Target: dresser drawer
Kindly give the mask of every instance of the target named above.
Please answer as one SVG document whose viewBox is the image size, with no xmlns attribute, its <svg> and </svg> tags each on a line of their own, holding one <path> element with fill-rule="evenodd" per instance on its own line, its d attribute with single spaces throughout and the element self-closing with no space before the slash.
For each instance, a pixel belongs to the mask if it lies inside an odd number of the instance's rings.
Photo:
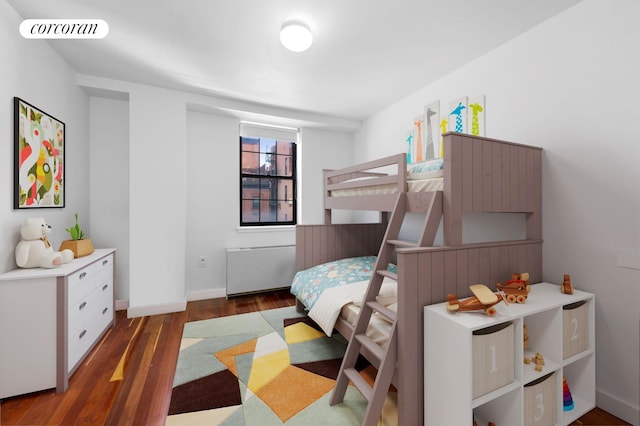
<svg viewBox="0 0 640 426">
<path fill-rule="evenodd" d="M 77 362 L 87 351 L 112 320 L 113 318 L 113 283 L 111 278 L 108 281 L 103 283 L 100 287 L 96 288 L 88 295 L 69 308 L 68 319 L 68 352 L 69 356 L 68 365 L 69 372 L 74 367 Z"/>
<path fill-rule="evenodd" d="M 67 365 L 68 371 L 71 371 L 79 360 L 86 352 L 95 340 L 95 331 L 90 322 L 77 321 L 72 325 L 70 327 L 68 337 L 68 361 Z"/>
<path fill-rule="evenodd" d="M 94 288 L 92 292 L 78 300 L 76 303 L 68 308 L 68 319 L 67 317 L 69 331 L 73 327 L 74 323 L 79 322 L 86 321 L 86 319 L 92 315 L 92 311 L 95 310 L 94 306 L 96 302 L 99 295 Z"/>
<path fill-rule="evenodd" d="M 94 265 L 91 264 L 68 277 L 68 306 L 75 305 L 81 299 L 87 296 L 95 287 L 94 276 Z"/>
<path fill-rule="evenodd" d="M 113 271 L 113 261 L 114 257 L 113 254 L 109 254 L 111 255 L 106 256 L 103 258 L 94 263 L 95 267 L 95 272 L 98 273 L 105 270 L 109 271 L 110 275 Z"/>
</svg>

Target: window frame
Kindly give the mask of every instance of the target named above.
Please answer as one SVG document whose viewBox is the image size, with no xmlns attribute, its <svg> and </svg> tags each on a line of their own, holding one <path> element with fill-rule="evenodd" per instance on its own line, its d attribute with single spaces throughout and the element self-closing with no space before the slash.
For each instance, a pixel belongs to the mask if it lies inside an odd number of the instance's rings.
<svg viewBox="0 0 640 426">
<path fill-rule="evenodd" d="M 289 227 L 297 224 L 297 147 L 299 140 L 299 129 L 283 128 L 291 134 L 291 138 L 283 137 L 273 137 L 269 135 L 270 127 L 265 127 L 265 135 L 255 136 L 254 133 L 260 133 L 261 126 L 251 124 L 251 135 L 244 131 L 241 123 L 239 138 L 239 227 L 244 228 L 269 226 L 270 227 Z M 271 154 L 278 157 L 278 142 L 290 142 L 291 152 L 285 156 L 284 174 L 290 169 L 290 175 L 270 174 L 272 173 L 260 174 L 262 162 L 258 164 L 258 174 L 252 173 L 245 173 L 243 167 L 244 153 L 251 152 L 259 156 Z M 260 221 L 262 210 L 258 208 L 258 221 L 245 221 L 243 207 L 246 201 L 250 201 L 252 210 L 256 204 L 255 200 L 256 196 L 258 200 L 257 205 L 276 203 L 275 212 L 269 212 L 275 215 L 275 220 Z M 243 183 L 246 178 L 257 180 L 258 194 L 250 197 L 244 197 L 244 188 Z M 262 188 L 270 188 L 269 191 L 273 191 L 273 186 L 269 184 L 263 187 L 263 181 L 270 181 L 274 182 L 280 180 L 280 185 L 275 184 L 276 198 L 261 198 Z M 278 220 L 280 203 L 289 203 L 291 207 L 291 217 L 289 221 Z M 243 139 L 257 139 L 259 146 L 258 151 L 244 151 L 243 146 Z M 275 141 L 272 152 L 262 152 L 260 145 L 260 139 L 270 139 Z M 285 198 L 279 199 L 278 188 L 281 184 L 287 188 Z M 277 167 L 275 173 L 280 173 Z"/>
</svg>

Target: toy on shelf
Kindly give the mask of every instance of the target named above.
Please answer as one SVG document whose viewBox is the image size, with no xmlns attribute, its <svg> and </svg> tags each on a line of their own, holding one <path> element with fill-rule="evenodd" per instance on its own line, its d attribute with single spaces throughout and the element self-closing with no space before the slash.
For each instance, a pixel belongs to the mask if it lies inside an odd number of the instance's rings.
<svg viewBox="0 0 640 426">
<path fill-rule="evenodd" d="M 545 363 L 544 358 L 538 351 L 531 359 L 531 360 L 535 365 L 535 367 L 534 367 L 536 371 L 541 372 Z"/>
<path fill-rule="evenodd" d="M 563 411 L 569 411 L 573 409 L 574 407 L 572 396 L 565 378 L 563 375 Z"/>
<path fill-rule="evenodd" d="M 503 284 L 497 281 L 496 285 L 497 289 L 505 294 L 509 303 L 513 303 L 516 302 L 521 304 L 526 302 L 526 300 L 530 291 L 529 277 L 529 273 L 513 273 L 510 281 L 507 281 Z"/>
<path fill-rule="evenodd" d="M 573 287 L 571 283 L 570 276 L 569 274 L 565 274 L 563 282 L 561 286 L 561 292 L 564 294 L 573 294 Z"/>
<path fill-rule="evenodd" d="M 528 333 L 528 329 L 526 324 L 523 324 L 523 348 L 525 351 L 528 347 L 528 339 L 529 341 Z"/>
<path fill-rule="evenodd" d="M 469 288 L 474 296 L 468 298 L 461 301 L 453 294 L 448 294 L 448 300 L 446 303 L 447 310 L 451 312 L 476 311 L 482 310 L 489 316 L 494 316 L 497 312 L 494 306 L 502 300 L 506 300 L 505 296 L 500 293 L 494 293 L 484 284 L 469 285 Z"/>
</svg>

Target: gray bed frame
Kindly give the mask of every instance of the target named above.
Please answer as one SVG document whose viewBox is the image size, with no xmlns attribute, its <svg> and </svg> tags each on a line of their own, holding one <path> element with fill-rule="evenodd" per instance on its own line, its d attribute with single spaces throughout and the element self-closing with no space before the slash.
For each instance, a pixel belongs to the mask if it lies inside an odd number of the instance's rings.
<svg viewBox="0 0 640 426">
<path fill-rule="evenodd" d="M 505 281 L 515 272 L 529 272 L 531 283 L 540 283 L 542 272 L 541 177 L 541 148 L 488 138 L 455 133 L 445 133 L 444 138 L 444 172 L 441 208 L 444 246 L 398 248 L 396 252 L 398 271 L 398 362 L 394 383 L 398 391 L 398 420 L 401 425 L 423 425 L 424 411 L 424 379 L 423 306 L 444 301 L 448 292 L 463 296 L 471 295 L 467 286 L 482 282 L 493 287 L 496 281 Z M 334 197 L 333 190 L 380 184 L 395 184 L 400 192 L 407 191 L 405 154 L 400 154 L 343 169 L 324 173 L 325 225 L 297 225 L 296 230 L 296 270 L 300 271 L 329 261 L 358 256 L 377 255 L 385 233 L 387 216 L 393 207 L 398 194 L 348 196 Z M 526 217 L 526 240 L 462 244 L 462 215 L 467 212 L 499 212 L 524 213 Z M 331 209 L 372 210 L 383 213 L 381 222 L 369 224 L 331 224 Z M 425 212 L 429 204 L 424 200 L 439 194 L 407 192 L 409 212 Z M 347 339 L 351 336 L 352 326 L 340 319 L 335 329 Z M 380 167 L 395 167 L 395 173 L 377 173 Z M 350 178 L 368 176 L 375 179 L 344 182 Z M 432 223 L 422 232 L 434 232 Z M 417 235 L 417 241 L 425 240 Z"/>
</svg>

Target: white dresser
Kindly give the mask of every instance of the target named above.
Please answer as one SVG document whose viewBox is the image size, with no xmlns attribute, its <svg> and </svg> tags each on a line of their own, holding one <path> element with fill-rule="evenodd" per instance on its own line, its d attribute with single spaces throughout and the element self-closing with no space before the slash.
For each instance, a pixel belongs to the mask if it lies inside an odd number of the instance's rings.
<svg viewBox="0 0 640 426">
<path fill-rule="evenodd" d="M 115 249 L 98 249 L 93 253 L 53 269 L 16 269 L 0 275 L 0 398 L 23 394 L 55 387 L 57 392 L 65 392 L 70 376 L 115 320 L 114 295 Z"/>
</svg>

